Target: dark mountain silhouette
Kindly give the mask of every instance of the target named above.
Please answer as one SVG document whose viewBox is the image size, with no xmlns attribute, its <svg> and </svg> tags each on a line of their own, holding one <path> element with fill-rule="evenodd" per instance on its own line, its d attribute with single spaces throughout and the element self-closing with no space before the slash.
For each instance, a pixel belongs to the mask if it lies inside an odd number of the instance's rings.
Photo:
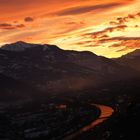
<svg viewBox="0 0 140 140">
<path fill-rule="evenodd" d="M 117 59 L 115 59 L 117 63 L 118 62 L 120 64 L 129 66 L 130 67 L 138 71 L 140 71 L 140 49 L 136 49 L 136 50 L 130 53 L 128 53 L 128 54 L 121 57 Z"/>
<path fill-rule="evenodd" d="M 133 138 L 137 139 L 138 129 L 134 129 L 138 123 L 140 106 L 139 101 L 139 86 L 140 82 L 139 75 L 139 68 L 140 51 L 138 50 L 117 59 L 110 59 L 100 56 L 98 56 L 93 53 L 86 51 L 81 52 L 69 50 L 63 50 L 54 45 L 43 44 L 45 45 L 25 43 L 20 41 L 12 44 L 4 45 L 0 50 L 0 119 L 0 136 L 4 139 L 44 139 L 63 139 L 65 136 L 70 135 L 78 131 L 79 133 L 79 128 L 84 126 L 90 122 L 89 119 L 93 119 L 94 116 L 99 115 L 100 111 L 89 104 L 91 103 L 104 104 L 113 108 L 115 112 L 105 121 L 92 129 L 79 135 L 77 139 L 99 139 L 97 140 L 106 139 L 111 140 Z M 63 106 L 59 109 L 59 104 Z"/>
<path fill-rule="evenodd" d="M 32 85 L 43 91 L 52 92 L 58 92 L 78 90 L 84 89 L 86 88 L 98 86 L 105 83 L 122 79 L 130 78 L 135 76 L 136 72 L 130 68 L 121 65 L 115 62 L 114 60 L 108 59 L 104 57 L 98 56 L 90 52 L 86 51 L 81 52 L 73 51 L 63 50 L 54 45 L 50 45 L 46 44 L 45 45 L 35 44 L 31 44 L 19 41 L 15 43 L 3 46 L 0 50 L 0 72 L 5 75 Z"/>
</svg>

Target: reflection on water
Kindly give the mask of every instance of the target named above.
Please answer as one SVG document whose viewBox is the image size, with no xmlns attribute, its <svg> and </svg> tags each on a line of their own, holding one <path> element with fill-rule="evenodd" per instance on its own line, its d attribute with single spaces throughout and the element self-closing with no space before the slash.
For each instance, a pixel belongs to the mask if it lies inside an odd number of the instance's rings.
<svg viewBox="0 0 140 140">
<path fill-rule="evenodd" d="M 108 117 L 110 117 L 114 111 L 111 107 L 102 105 L 95 104 L 91 104 L 97 107 L 101 112 L 99 118 L 94 121 L 90 124 L 82 128 L 78 131 L 77 132 L 70 135 L 63 140 L 70 140 L 84 132 L 85 132 L 93 128 L 97 125 L 108 119 Z"/>
</svg>

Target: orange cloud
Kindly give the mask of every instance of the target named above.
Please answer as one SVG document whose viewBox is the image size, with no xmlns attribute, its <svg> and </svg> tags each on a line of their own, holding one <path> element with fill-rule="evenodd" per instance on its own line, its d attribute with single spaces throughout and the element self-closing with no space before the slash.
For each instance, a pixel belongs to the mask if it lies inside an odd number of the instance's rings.
<svg viewBox="0 0 140 140">
<path fill-rule="evenodd" d="M 99 40 L 122 36 L 126 37 L 132 35 L 135 37 L 139 36 L 139 32 L 140 30 L 139 25 L 139 21 L 140 15 L 139 10 L 140 2 L 137 0 L 124 0 L 126 1 L 118 0 L 70 0 L 72 1 L 64 0 L 27 0 L 0 0 L 0 7 L 1 11 L 0 18 L 1 23 L 0 28 L 0 44 L 5 43 L 10 43 L 21 40 L 23 41 L 27 41 L 31 43 L 49 43 L 57 45 L 64 49 L 87 50 L 94 52 L 100 55 L 109 56 L 111 56 L 110 51 L 113 57 L 117 50 L 113 50 L 108 43 L 114 43 L 116 42 L 110 41 L 103 43 Z M 120 51 L 119 55 L 123 54 Z"/>
</svg>

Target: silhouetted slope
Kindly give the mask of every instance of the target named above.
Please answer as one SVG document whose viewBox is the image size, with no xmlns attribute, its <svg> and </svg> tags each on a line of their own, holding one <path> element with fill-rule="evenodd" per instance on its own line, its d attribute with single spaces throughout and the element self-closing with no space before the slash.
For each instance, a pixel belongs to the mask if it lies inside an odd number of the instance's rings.
<svg viewBox="0 0 140 140">
<path fill-rule="evenodd" d="M 128 66 L 138 71 L 140 71 L 140 49 L 138 49 L 121 57 L 117 59 L 115 59 L 117 63 L 118 62 L 120 64 Z"/>
<path fill-rule="evenodd" d="M 15 80 L 12 78 L 5 76 L 1 74 L 0 75 L 0 102 L 11 101 L 16 101 L 21 100 L 23 101 L 29 99 L 34 98 L 36 94 L 36 91 L 30 86 L 22 82 Z"/>
</svg>

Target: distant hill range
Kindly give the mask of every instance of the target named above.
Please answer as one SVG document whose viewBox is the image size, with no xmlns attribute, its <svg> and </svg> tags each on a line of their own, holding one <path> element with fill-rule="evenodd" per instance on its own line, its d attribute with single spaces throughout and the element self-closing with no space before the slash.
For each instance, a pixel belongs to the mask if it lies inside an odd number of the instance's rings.
<svg viewBox="0 0 140 140">
<path fill-rule="evenodd" d="M 128 66 L 140 72 L 140 49 L 138 49 L 130 53 L 128 53 L 128 54 L 121 57 L 117 59 L 114 60 L 120 64 Z"/>
<path fill-rule="evenodd" d="M 79 52 L 77 51 L 63 50 L 54 45 L 50 45 L 46 44 L 42 45 L 38 44 L 31 44 L 20 41 L 12 44 L 3 45 L 0 49 L 0 72 L 3 76 L 0 77 L 0 78 L 4 78 L 8 81 L 10 81 L 6 79 L 16 80 L 11 83 L 15 82 L 20 81 L 36 88 L 41 91 L 48 93 L 59 93 L 68 91 L 74 91 L 91 88 L 91 87 L 95 87 L 114 81 L 124 80 L 132 78 L 139 74 L 140 67 L 139 62 L 140 64 L 140 51 L 138 50 L 123 57 L 115 60 L 110 59 L 100 56 L 98 56 L 93 53 L 87 51 Z M 5 86 L 8 83 L 8 82 L 5 82 Z M 2 77 L 5 75 L 7 77 Z"/>
</svg>

